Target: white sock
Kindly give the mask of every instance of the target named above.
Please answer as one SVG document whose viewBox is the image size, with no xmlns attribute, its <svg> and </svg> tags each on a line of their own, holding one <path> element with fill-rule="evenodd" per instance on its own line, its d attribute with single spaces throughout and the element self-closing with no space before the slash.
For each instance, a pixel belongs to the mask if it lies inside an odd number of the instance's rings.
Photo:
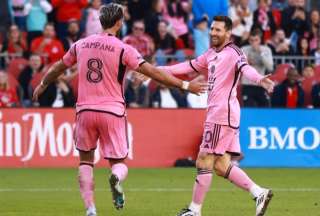
<svg viewBox="0 0 320 216">
<path fill-rule="evenodd" d="M 249 191 L 255 199 L 257 197 L 264 191 L 262 190 L 264 189 L 259 186 L 255 184 L 249 189 Z"/>
<path fill-rule="evenodd" d="M 201 206 L 201 204 L 197 204 L 193 202 L 191 202 L 190 206 L 189 204 L 189 209 L 194 212 L 196 213 L 200 213 L 201 211 L 202 204 Z"/>
<path fill-rule="evenodd" d="M 87 213 L 95 213 L 96 215 L 96 210 L 95 206 L 91 206 L 87 209 Z"/>
</svg>

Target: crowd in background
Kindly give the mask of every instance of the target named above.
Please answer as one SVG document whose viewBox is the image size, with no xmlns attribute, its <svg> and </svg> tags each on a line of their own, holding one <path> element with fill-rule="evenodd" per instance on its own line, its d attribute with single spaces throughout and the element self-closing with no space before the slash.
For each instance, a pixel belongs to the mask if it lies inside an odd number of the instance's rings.
<svg viewBox="0 0 320 216">
<path fill-rule="evenodd" d="M 233 21 L 232 39 L 245 53 L 249 62 L 263 75 L 270 73 L 278 85 L 272 95 L 267 94 L 264 89 L 242 78 L 238 89 L 240 105 L 251 107 L 320 107 L 320 66 L 320 25 L 320 17 L 318 7 L 308 11 L 305 0 L 207 0 L 120 0 L 114 2 L 124 4 L 125 14 L 124 24 L 119 36 L 123 41 L 135 47 L 148 61 L 160 66 L 179 62 L 201 55 L 210 47 L 210 22 L 215 15 L 229 15 Z M 73 107 L 77 97 L 77 67 L 70 68 L 57 82 L 52 83 L 36 104 L 31 99 L 33 90 L 52 63 L 60 59 L 73 43 L 79 39 L 102 31 L 99 19 L 99 8 L 112 0 L 10 0 L 1 2 L 0 11 L 1 16 L 0 24 L 0 107 Z M 171 89 L 154 82 L 145 82 L 133 71 L 128 71 L 125 89 L 125 96 L 128 107 L 151 107 L 174 108 L 182 107 L 205 108 L 207 95 L 196 96 L 176 89 Z M 298 56 L 294 63 L 289 60 L 279 63 L 275 56 Z"/>
</svg>

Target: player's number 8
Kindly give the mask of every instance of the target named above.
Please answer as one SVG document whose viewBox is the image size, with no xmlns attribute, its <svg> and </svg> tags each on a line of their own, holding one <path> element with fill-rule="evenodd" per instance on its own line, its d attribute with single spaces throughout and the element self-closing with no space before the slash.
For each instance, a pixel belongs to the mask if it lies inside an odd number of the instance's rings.
<svg viewBox="0 0 320 216">
<path fill-rule="evenodd" d="M 87 75 L 87 80 L 90 82 L 97 83 L 101 81 L 102 79 L 102 74 L 101 70 L 103 66 L 103 64 L 101 60 L 99 59 L 89 59 L 87 63 L 88 70 Z"/>
</svg>

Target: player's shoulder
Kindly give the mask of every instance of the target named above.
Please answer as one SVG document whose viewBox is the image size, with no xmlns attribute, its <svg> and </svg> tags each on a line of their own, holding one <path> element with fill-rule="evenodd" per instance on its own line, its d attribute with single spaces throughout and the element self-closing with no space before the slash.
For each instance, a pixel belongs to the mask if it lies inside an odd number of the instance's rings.
<svg viewBox="0 0 320 216">
<path fill-rule="evenodd" d="M 203 56 L 207 58 L 208 57 L 211 55 L 215 55 L 216 53 L 215 49 L 211 48 L 207 49 L 201 56 Z"/>
<path fill-rule="evenodd" d="M 244 54 L 243 50 L 235 44 L 231 42 L 230 43 L 226 45 L 225 49 L 236 56 L 243 56 Z"/>
</svg>

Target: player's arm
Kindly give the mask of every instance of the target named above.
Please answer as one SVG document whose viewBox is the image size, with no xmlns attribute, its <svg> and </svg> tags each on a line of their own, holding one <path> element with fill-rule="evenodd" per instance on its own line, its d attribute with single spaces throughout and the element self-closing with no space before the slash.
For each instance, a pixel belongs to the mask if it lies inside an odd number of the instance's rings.
<svg viewBox="0 0 320 216">
<path fill-rule="evenodd" d="M 208 71 L 207 58 L 207 53 L 205 53 L 203 54 L 195 59 L 194 59 L 173 65 L 169 66 L 164 66 L 158 67 L 161 69 L 173 75 L 184 75 L 195 72 L 199 74 L 206 75 Z"/>
<path fill-rule="evenodd" d="M 263 76 L 256 71 L 256 69 L 251 66 L 247 64 L 245 64 L 241 66 L 239 70 L 240 70 L 247 79 L 258 84 L 264 88 L 269 92 L 267 93 L 272 93 L 274 88 L 274 83 L 273 81 L 269 79 L 270 75 Z"/>
<path fill-rule="evenodd" d="M 59 61 L 55 63 L 50 67 L 48 71 L 43 78 L 41 82 L 35 89 L 35 90 L 33 94 L 33 100 L 36 101 L 38 100 L 39 96 L 43 93 L 50 83 L 51 83 L 56 80 L 57 80 L 58 77 L 64 73 L 64 72 L 68 67 L 68 66 L 64 64 L 62 60 L 59 60 Z"/>
<path fill-rule="evenodd" d="M 169 74 L 161 70 L 146 62 L 142 63 L 137 70 L 137 71 L 145 75 L 146 76 L 151 78 L 169 87 L 176 87 L 185 90 L 187 90 L 195 94 L 199 94 L 205 92 L 207 89 L 207 84 L 203 83 L 204 82 L 193 81 L 189 82 L 180 80 L 181 79 L 176 78 Z"/>
<path fill-rule="evenodd" d="M 191 73 L 193 73 L 195 70 L 189 65 L 191 64 L 190 61 L 185 61 L 187 62 L 179 63 L 174 65 L 168 66 L 160 66 L 156 68 L 160 68 L 158 69 L 163 70 L 171 74 L 176 76 L 177 75 L 185 75 Z"/>
</svg>

